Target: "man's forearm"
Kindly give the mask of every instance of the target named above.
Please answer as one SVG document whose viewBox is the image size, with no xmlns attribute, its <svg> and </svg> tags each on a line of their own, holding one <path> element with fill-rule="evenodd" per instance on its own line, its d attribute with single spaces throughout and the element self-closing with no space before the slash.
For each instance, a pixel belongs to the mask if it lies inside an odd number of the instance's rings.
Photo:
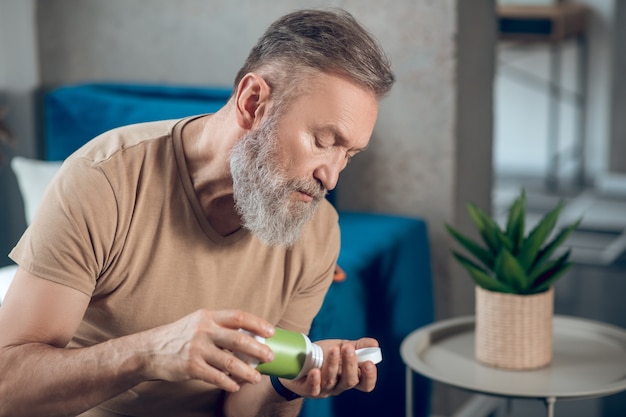
<svg viewBox="0 0 626 417">
<path fill-rule="evenodd" d="M 28 344 L 3 348 L 0 353 L 0 416 L 60 416 L 75 415 L 87 410 L 134 386 L 142 381 L 141 370 L 142 364 L 139 356 L 127 350 L 120 349 L 119 339 L 87 348 L 75 349 L 57 348 L 42 344 Z"/>
<path fill-rule="evenodd" d="M 275 416 L 288 417 L 294 417 L 298 415 L 302 406 L 303 399 L 299 399 L 288 401 L 276 393 L 271 384 L 269 377 L 264 376 L 260 382 L 256 384 L 246 384 L 241 387 L 239 392 L 227 394 L 224 407 L 224 415 L 227 417 L 254 417 L 258 416 L 263 417 Z"/>
</svg>

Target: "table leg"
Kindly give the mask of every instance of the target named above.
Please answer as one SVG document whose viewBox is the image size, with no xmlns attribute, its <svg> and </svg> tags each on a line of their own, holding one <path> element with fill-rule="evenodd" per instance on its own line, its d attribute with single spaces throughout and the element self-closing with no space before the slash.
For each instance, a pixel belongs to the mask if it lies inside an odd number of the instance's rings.
<svg viewBox="0 0 626 417">
<path fill-rule="evenodd" d="M 556 401 L 556 397 L 548 397 L 545 399 L 547 411 L 547 416 L 550 417 L 554 417 L 554 410 Z"/>
<path fill-rule="evenodd" d="M 406 413 L 406 417 L 413 417 L 413 373 L 412 369 L 408 366 L 406 366 L 405 388 L 406 388 L 405 397 Z"/>
</svg>

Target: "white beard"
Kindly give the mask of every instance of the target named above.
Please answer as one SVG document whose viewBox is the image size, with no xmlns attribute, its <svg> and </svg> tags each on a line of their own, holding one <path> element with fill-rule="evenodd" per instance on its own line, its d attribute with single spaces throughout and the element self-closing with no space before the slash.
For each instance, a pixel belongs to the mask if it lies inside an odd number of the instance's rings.
<svg viewBox="0 0 626 417">
<path fill-rule="evenodd" d="M 276 155 L 278 140 L 276 133 L 277 118 L 271 115 L 260 128 L 245 135 L 233 148 L 230 159 L 230 167 L 233 183 L 235 207 L 242 219 L 242 226 L 268 245 L 277 246 L 283 245 L 289 247 L 298 241 L 303 226 L 311 219 L 317 206 L 327 191 L 315 180 L 296 179 L 290 180 L 286 178 Z M 295 191 L 303 191 L 314 197 L 312 202 L 297 201 L 293 202 L 290 198 Z"/>
</svg>

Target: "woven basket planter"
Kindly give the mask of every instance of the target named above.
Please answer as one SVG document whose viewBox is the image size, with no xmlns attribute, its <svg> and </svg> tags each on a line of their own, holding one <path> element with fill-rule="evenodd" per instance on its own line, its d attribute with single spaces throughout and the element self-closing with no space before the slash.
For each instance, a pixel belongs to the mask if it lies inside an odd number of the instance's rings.
<svg viewBox="0 0 626 417">
<path fill-rule="evenodd" d="M 540 368 L 548 365 L 552 358 L 553 311 L 554 297 L 554 288 L 540 294 L 524 295 L 508 294 L 489 291 L 476 286 L 476 328 L 475 351 L 476 359 L 484 364 L 495 367 L 516 370 L 526 370 Z"/>
</svg>

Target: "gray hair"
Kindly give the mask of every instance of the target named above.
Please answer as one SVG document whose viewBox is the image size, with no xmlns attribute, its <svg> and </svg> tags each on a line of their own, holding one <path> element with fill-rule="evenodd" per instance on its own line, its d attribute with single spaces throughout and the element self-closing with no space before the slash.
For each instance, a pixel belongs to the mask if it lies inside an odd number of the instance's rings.
<svg viewBox="0 0 626 417">
<path fill-rule="evenodd" d="M 308 9 L 294 12 L 281 17 L 270 26 L 252 49 L 245 63 L 236 76 L 234 85 L 236 90 L 240 81 L 247 73 L 256 72 L 262 76 L 271 88 L 273 97 L 277 100 L 287 99 L 306 86 L 300 86 L 307 76 L 319 73 L 335 74 L 348 80 L 371 92 L 380 99 L 390 91 L 395 79 L 390 67 L 390 62 L 374 37 L 354 19 L 350 13 L 341 9 Z"/>
</svg>

